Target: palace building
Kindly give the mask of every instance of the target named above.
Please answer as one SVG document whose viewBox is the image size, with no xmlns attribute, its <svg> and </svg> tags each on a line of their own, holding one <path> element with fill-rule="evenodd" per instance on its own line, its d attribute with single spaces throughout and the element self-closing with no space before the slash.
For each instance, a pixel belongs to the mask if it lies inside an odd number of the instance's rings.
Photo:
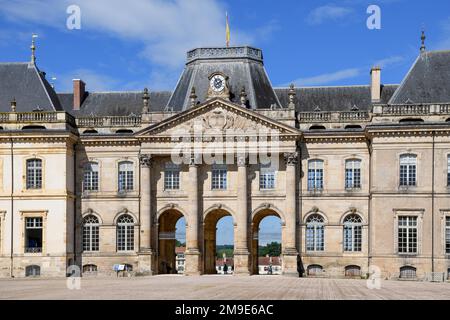
<svg viewBox="0 0 450 320">
<path fill-rule="evenodd" d="M 31 62 L 0 64 L 0 277 L 64 276 L 77 265 L 83 274 L 114 275 L 114 265 L 125 265 L 125 270 L 135 275 L 152 275 L 177 272 L 175 245 L 175 225 L 182 216 L 186 222 L 186 249 L 184 253 L 184 275 L 216 274 L 216 224 L 222 217 L 231 216 L 234 224 L 234 276 L 258 274 L 258 234 L 260 222 L 267 216 L 279 217 L 282 239 L 281 274 L 299 276 L 356 277 L 375 272 L 388 279 L 447 278 L 450 270 L 450 51 L 427 51 L 423 45 L 409 72 L 399 84 L 382 85 L 380 67 L 372 67 L 367 85 L 324 87 L 273 87 L 266 72 L 262 51 L 248 46 L 198 48 L 188 52 L 185 69 L 172 92 L 157 92 L 145 89 L 141 92 L 92 92 L 80 78 L 73 81 L 73 93 L 57 93 L 37 65 L 33 47 Z"/>
</svg>

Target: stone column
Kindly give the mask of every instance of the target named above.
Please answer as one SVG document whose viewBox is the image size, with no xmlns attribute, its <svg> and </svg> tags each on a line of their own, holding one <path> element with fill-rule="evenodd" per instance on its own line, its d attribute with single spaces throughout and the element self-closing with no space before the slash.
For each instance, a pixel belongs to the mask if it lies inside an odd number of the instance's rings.
<svg viewBox="0 0 450 320">
<path fill-rule="evenodd" d="M 250 275 L 250 254 L 248 246 L 249 226 L 248 219 L 249 221 L 248 202 L 248 179 L 247 158 L 239 156 L 237 160 L 238 164 L 237 185 L 237 209 L 236 226 L 234 257 L 234 275 Z"/>
<path fill-rule="evenodd" d="M 298 253 L 296 245 L 297 217 L 297 177 L 298 157 L 298 153 L 285 153 L 286 173 L 286 186 L 285 209 L 285 226 L 284 243 L 282 243 L 282 258 L 283 274 L 298 276 L 297 265 L 297 261 Z"/>
<path fill-rule="evenodd" d="M 138 263 L 140 272 L 144 274 L 152 274 L 155 272 L 154 268 L 154 254 L 152 246 L 152 224 L 151 201 L 151 172 L 152 160 L 150 155 L 143 154 L 139 156 L 140 166 L 140 211 L 139 256 Z"/>
<path fill-rule="evenodd" d="M 187 225 L 185 262 L 185 275 L 197 275 L 201 274 L 201 257 L 199 247 L 199 226 L 200 222 L 199 201 L 199 189 L 198 166 L 192 158 L 189 168 L 189 181 L 187 185 L 189 201 L 189 215 L 186 219 L 188 226 Z"/>
</svg>

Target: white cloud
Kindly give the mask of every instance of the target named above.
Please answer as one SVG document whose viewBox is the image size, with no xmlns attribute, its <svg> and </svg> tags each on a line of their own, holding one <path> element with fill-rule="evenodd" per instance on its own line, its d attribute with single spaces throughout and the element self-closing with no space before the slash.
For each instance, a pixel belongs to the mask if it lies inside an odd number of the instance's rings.
<svg viewBox="0 0 450 320">
<path fill-rule="evenodd" d="M 332 83 L 336 81 L 358 77 L 361 73 L 361 69 L 357 68 L 349 68 L 332 73 L 328 73 L 315 76 L 306 78 L 300 78 L 292 82 L 297 86 L 308 86 L 323 85 Z"/>
<path fill-rule="evenodd" d="M 59 92 L 72 92 L 73 88 L 72 83 L 73 79 L 82 79 L 87 85 L 87 91 L 108 91 L 120 88 L 122 88 L 121 83 L 115 79 L 109 76 L 101 74 L 95 71 L 88 69 L 78 69 L 59 76 L 56 80 L 56 90 Z"/>
<path fill-rule="evenodd" d="M 331 20 L 336 21 L 348 16 L 353 12 L 353 9 L 351 8 L 339 6 L 332 4 L 321 6 L 316 8 L 310 12 L 306 20 L 308 24 L 313 25 L 318 25 L 323 23 L 323 22 Z"/>
<path fill-rule="evenodd" d="M 378 66 L 382 68 L 387 68 L 387 67 L 401 63 L 405 61 L 405 57 L 403 56 L 395 55 L 397 56 L 393 56 L 382 59 L 377 61 L 372 65 L 377 66 Z"/>
<path fill-rule="evenodd" d="M 154 63 L 167 66 L 177 67 L 184 62 L 186 50 L 199 46 L 225 45 L 225 9 L 218 0 L 130 0 L 125 2 L 121 0 L 49 0 L 45 1 L 35 0 L 20 0 L 12 1 L 0 0 L 0 12 L 5 18 L 19 22 L 30 22 L 59 29 L 65 29 L 67 16 L 66 11 L 67 5 L 76 4 L 81 7 L 81 24 L 82 30 L 77 32 L 103 32 L 126 41 L 136 41 L 142 43 L 143 47 L 141 55 Z M 252 42 L 253 38 L 249 35 L 232 27 L 232 43 Z"/>
</svg>

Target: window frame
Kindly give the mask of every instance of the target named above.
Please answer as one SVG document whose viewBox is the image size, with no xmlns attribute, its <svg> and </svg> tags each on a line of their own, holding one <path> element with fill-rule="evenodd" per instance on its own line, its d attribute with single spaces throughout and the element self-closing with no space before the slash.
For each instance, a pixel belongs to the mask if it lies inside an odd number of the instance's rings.
<svg viewBox="0 0 450 320">
<path fill-rule="evenodd" d="M 364 221 L 361 215 L 357 213 L 350 213 L 345 216 L 342 222 L 343 228 L 343 252 L 348 253 L 359 253 L 363 251 L 363 231 Z M 355 220 L 356 217 L 360 222 L 355 222 L 353 221 L 349 222 L 349 218 Z"/>
<path fill-rule="evenodd" d="M 418 172 L 418 155 L 413 153 L 404 153 L 399 155 L 399 188 L 407 188 L 416 187 L 418 184 L 417 174 Z M 414 159 L 414 162 L 411 160 Z"/>
<path fill-rule="evenodd" d="M 398 216 L 397 223 L 397 253 L 400 255 L 419 255 L 419 249 L 419 217 L 416 215 L 402 215 Z M 414 246 L 411 247 L 412 239 L 409 238 L 413 237 L 414 238 L 410 231 L 415 231 L 415 252 L 411 250 Z M 401 220 L 406 220 L 406 226 L 400 225 Z M 411 221 L 415 221 L 415 225 L 409 225 Z M 406 236 L 404 240 L 400 241 L 402 236 Z M 402 247 L 401 244 L 405 244 Z"/>
<path fill-rule="evenodd" d="M 259 189 L 264 191 L 267 190 L 275 190 L 276 188 L 276 171 L 274 167 L 273 169 L 271 163 L 267 164 L 263 164 L 261 163 L 259 167 Z"/>
<path fill-rule="evenodd" d="M 211 190 L 216 191 L 223 191 L 227 190 L 228 184 L 228 168 L 226 164 L 213 164 L 211 167 Z"/>
<path fill-rule="evenodd" d="M 173 163 L 174 162 L 166 162 L 164 166 L 164 190 L 167 191 L 175 191 L 180 190 L 181 184 L 181 166 Z"/>
<path fill-rule="evenodd" d="M 444 254 L 448 256 L 450 256 L 450 215 L 445 215 L 444 218 Z"/>
<path fill-rule="evenodd" d="M 83 167 L 83 182 L 82 186 L 83 188 L 83 192 L 96 192 L 100 191 L 100 166 L 99 162 L 95 161 L 88 161 Z M 86 169 L 89 165 L 92 169 L 92 165 L 96 165 L 97 169 L 97 171 L 93 170 L 86 171 Z M 86 183 L 87 173 L 89 173 L 89 188 L 86 188 L 87 182 Z M 96 188 L 91 187 L 96 184 Z M 96 177 L 92 176 L 96 173 Z"/>
<path fill-rule="evenodd" d="M 44 160 L 40 158 L 34 157 L 32 158 L 25 159 L 25 189 L 28 191 L 44 190 Z M 29 165 L 32 161 L 40 163 L 40 167 L 38 167 L 34 166 L 34 167 L 30 169 Z M 33 177 L 30 176 L 30 170 L 40 171 L 39 175 L 35 172 L 33 173 Z M 40 174 L 40 179 L 39 181 L 38 177 Z"/>
<path fill-rule="evenodd" d="M 305 225 L 305 247 L 307 252 L 325 252 L 325 220 L 323 216 L 319 213 L 315 213 L 309 215 L 306 220 Z M 313 218 L 317 220 L 322 220 L 320 221 L 309 221 Z"/>
<path fill-rule="evenodd" d="M 117 179 L 118 184 L 117 185 L 119 194 L 120 193 L 124 193 L 133 192 L 135 189 L 135 163 L 132 161 L 128 160 L 118 161 L 117 174 Z M 121 170 L 121 165 L 129 165 L 131 169 Z M 122 181 L 126 181 L 123 185 Z M 123 179 L 123 175 L 124 173 L 125 177 Z M 130 176 L 131 173 L 131 178 Z M 126 180 L 121 180 L 124 179 Z"/>
<path fill-rule="evenodd" d="M 92 214 L 87 214 L 83 219 L 83 227 L 82 246 L 83 252 L 100 252 L 100 219 L 96 216 Z M 96 219 L 96 222 L 86 222 L 87 220 L 92 218 Z M 88 246 L 86 246 L 86 235 L 88 235 Z"/>
<path fill-rule="evenodd" d="M 135 218 L 128 213 L 123 213 L 117 218 L 116 225 L 116 252 L 135 252 L 135 245 L 136 233 L 134 229 L 135 227 Z M 119 221 L 124 218 L 128 218 L 132 221 L 124 222 Z"/>
<path fill-rule="evenodd" d="M 353 158 L 349 159 L 346 159 L 344 165 L 344 179 L 345 189 L 348 190 L 360 190 L 362 187 L 362 160 L 357 158 Z M 348 175 L 349 171 L 351 173 L 350 180 Z M 349 164 L 351 164 L 351 168 L 347 168 Z"/>
<path fill-rule="evenodd" d="M 325 161 L 321 159 L 310 159 L 307 163 L 307 190 L 312 192 L 319 191 L 323 191 L 324 189 L 325 182 L 324 173 Z M 311 164 L 314 164 L 313 168 L 311 168 Z M 321 163 L 321 168 L 317 165 Z"/>
<path fill-rule="evenodd" d="M 447 188 L 450 188 L 450 154 L 447 154 Z"/>
</svg>

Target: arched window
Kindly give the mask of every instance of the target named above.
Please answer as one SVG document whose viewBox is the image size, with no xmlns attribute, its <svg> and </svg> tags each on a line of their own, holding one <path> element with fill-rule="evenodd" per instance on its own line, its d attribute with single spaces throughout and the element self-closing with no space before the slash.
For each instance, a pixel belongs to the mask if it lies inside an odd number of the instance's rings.
<svg viewBox="0 0 450 320">
<path fill-rule="evenodd" d="M 346 160 L 345 165 L 345 188 L 348 189 L 360 189 L 361 187 L 361 160 L 355 159 L 351 159 L 353 160 Z"/>
<path fill-rule="evenodd" d="M 26 277 L 31 277 L 40 276 L 40 266 L 36 265 L 30 265 L 25 267 L 25 273 Z"/>
<path fill-rule="evenodd" d="M 321 275 L 323 271 L 323 267 L 321 265 L 313 264 L 308 266 L 307 271 L 308 276 L 316 276 Z"/>
<path fill-rule="evenodd" d="M 98 269 L 97 265 L 92 264 L 88 264 L 83 266 L 83 274 L 96 274 L 98 270 Z"/>
<path fill-rule="evenodd" d="M 165 190 L 179 190 L 180 188 L 180 166 L 171 162 L 167 162 L 165 165 L 164 178 L 164 186 Z"/>
<path fill-rule="evenodd" d="M 38 159 L 30 159 L 26 161 L 27 174 L 26 175 L 26 185 L 27 189 L 41 189 L 42 187 L 42 160 Z"/>
<path fill-rule="evenodd" d="M 306 222 L 306 249 L 309 251 L 324 251 L 324 220 L 322 216 L 318 214 L 314 214 L 309 216 Z"/>
<path fill-rule="evenodd" d="M 357 277 L 361 276 L 361 268 L 358 266 L 355 265 L 345 266 L 345 276 L 348 277 Z"/>
<path fill-rule="evenodd" d="M 120 216 L 117 222 L 117 251 L 134 251 L 134 220 L 129 214 L 125 214 Z"/>
<path fill-rule="evenodd" d="M 308 163 L 308 190 L 312 191 L 317 190 L 322 190 L 323 188 L 323 172 L 324 164 L 322 160 L 310 160 Z"/>
<path fill-rule="evenodd" d="M 345 218 L 344 223 L 344 251 L 355 252 L 361 251 L 362 247 L 362 220 L 360 216 L 356 214 L 350 214 Z"/>
<path fill-rule="evenodd" d="M 413 154 L 405 154 L 400 156 L 400 186 L 415 186 L 416 184 L 416 176 L 417 160 L 417 156 Z"/>
<path fill-rule="evenodd" d="M 132 191 L 134 187 L 133 188 L 134 174 L 133 163 L 128 161 L 124 161 L 119 163 L 119 168 L 118 181 L 119 185 L 118 187 L 120 192 Z"/>
<path fill-rule="evenodd" d="M 84 218 L 83 223 L 83 251 L 99 251 L 99 222 L 98 218 L 93 215 L 89 215 Z"/>
<path fill-rule="evenodd" d="M 90 162 L 85 165 L 84 168 L 83 191 L 98 191 L 99 189 L 99 167 L 98 163 L 94 162 Z"/>
<path fill-rule="evenodd" d="M 411 266 L 404 266 L 400 268 L 400 278 L 405 279 L 412 279 L 416 278 L 416 268 L 415 268 Z"/>
</svg>

